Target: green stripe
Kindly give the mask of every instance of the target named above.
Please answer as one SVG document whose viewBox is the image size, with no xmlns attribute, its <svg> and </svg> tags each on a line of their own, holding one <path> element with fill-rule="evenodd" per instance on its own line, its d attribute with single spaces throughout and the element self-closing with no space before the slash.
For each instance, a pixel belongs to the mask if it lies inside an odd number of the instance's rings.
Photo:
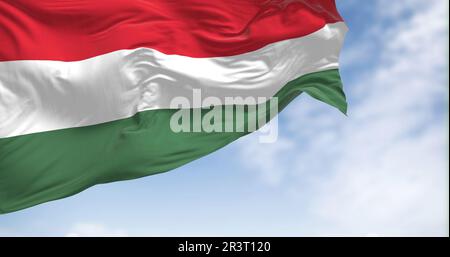
<svg viewBox="0 0 450 257">
<path fill-rule="evenodd" d="M 90 126 L 52 131 L 0 139 L 0 213 L 12 212 L 38 204 L 72 195 L 96 184 L 137 178 L 171 170 L 214 151 L 247 134 L 246 132 L 208 133 L 204 132 L 190 133 L 173 133 L 169 126 L 170 117 L 178 110 L 163 109 L 140 112 L 130 118 Z M 300 93 L 305 92 L 317 99 L 334 106 L 345 113 L 346 103 L 338 70 L 329 70 L 306 75 L 288 83 L 276 95 L 279 100 L 279 110 L 281 110 Z M 228 122 L 223 114 L 222 124 Z M 202 117 L 209 111 L 202 109 Z"/>
</svg>

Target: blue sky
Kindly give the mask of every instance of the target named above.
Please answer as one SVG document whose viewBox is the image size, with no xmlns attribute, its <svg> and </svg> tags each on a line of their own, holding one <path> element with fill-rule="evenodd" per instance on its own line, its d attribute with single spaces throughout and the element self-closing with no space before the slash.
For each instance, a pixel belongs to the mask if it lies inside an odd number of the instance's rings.
<svg viewBox="0 0 450 257">
<path fill-rule="evenodd" d="M 338 6 L 350 29 L 341 57 L 341 72 L 349 103 L 348 118 L 332 108 L 303 95 L 292 102 L 279 116 L 279 140 L 272 144 L 260 144 L 255 134 L 248 136 L 212 154 L 170 172 L 140 179 L 96 186 L 72 197 L 44 204 L 21 211 L 0 216 L 0 235 L 21 236 L 82 236 L 86 235 L 171 236 L 232 236 L 383 235 L 425 236 L 448 235 L 448 83 L 448 17 L 446 0 L 409 0 L 387 1 L 337 0 Z"/>
</svg>

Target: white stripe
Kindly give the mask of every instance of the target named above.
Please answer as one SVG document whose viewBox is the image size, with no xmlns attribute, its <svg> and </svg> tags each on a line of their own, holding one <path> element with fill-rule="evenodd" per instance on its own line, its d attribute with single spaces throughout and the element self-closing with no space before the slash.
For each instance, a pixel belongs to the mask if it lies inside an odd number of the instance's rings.
<svg viewBox="0 0 450 257">
<path fill-rule="evenodd" d="M 202 97 L 213 96 L 221 98 L 233 96 L 252 96 L 271 97 L 288 82 L 302 75 L 313 72 L 337 68 L 339 51 L 347 28 L 343 22 L 327 25 L 314 33 L 304 37 L 277 42 L 255 51 L 230 57 L 194 58 L 176 55 L 167 55 L 152 49 L 142 48 L 131 50 L 121 50 L 81 61 L 71 62 L 34 60 L 0 62 L 0 138 L 81 126 L 92 125 L 133 116 L 138 111 L 169 108 L 170 100 L 177 96 L 184 96 L 191 99 L 194 87 L 202 89 Z"/>
</svg>

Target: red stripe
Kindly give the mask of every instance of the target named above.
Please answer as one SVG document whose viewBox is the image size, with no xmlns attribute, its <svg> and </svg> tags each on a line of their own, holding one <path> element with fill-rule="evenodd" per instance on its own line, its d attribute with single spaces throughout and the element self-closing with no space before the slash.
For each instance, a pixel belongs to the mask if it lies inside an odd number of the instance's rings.
<svg viewBox="0 0 450 257">
<path fill-rule="evenodd" d="M 152 48 L 167 54 L 176 54 L 194 57 L 211 57 L 235 55 L 255 50 L 269 44 L 282 40 L 304 36 L 322 28 L 325 24 L 343 20 L 337 12 L 334 0 L 177 0 L 38 0 L 1 0 L 0 5 L 0 61 L 17 60 L 58 60 L 71 61 L 85 59 L 117 50 L 143 47 Z"/>
</svg>

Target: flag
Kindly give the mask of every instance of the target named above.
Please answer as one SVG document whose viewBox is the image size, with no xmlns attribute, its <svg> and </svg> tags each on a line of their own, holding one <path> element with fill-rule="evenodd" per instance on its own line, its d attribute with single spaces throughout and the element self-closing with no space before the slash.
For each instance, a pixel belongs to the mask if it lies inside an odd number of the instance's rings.
<svg viewBox="0 0 450 257">
<path fill-rule="evenodd" d="M 265 1 L 251 0 L 219 0 L 215 1 L 193 0 L 168 1 L 164 0 L 86 0 L 64 1 L 2 0 L 0 4 L 0 213 L 6 213 L 75 194 L 96 184 L 137 178 L 168 171 L 208 154 L 253 131 L 250 127 L 259 128 L 275 115 L 270 114 L 274 107 L 263 108 L 276 99 L 276 112 L 280 111 L 299 94 L 305 93 L 346 113 L 346 104 L 338 69 L 338 56 L 347 29 L 332 0 Z M 245 121 L 240 126 L 229 107 L 233 113 L 240 107 Z M 244 100 L 242 104 L 227 104 L 227 100 L 232 98 Z M 258 121 L 256 125 L 245 120 L 256 113 Z M 212 115 L 211 110 L 224 107 Z"/>
</svg>

